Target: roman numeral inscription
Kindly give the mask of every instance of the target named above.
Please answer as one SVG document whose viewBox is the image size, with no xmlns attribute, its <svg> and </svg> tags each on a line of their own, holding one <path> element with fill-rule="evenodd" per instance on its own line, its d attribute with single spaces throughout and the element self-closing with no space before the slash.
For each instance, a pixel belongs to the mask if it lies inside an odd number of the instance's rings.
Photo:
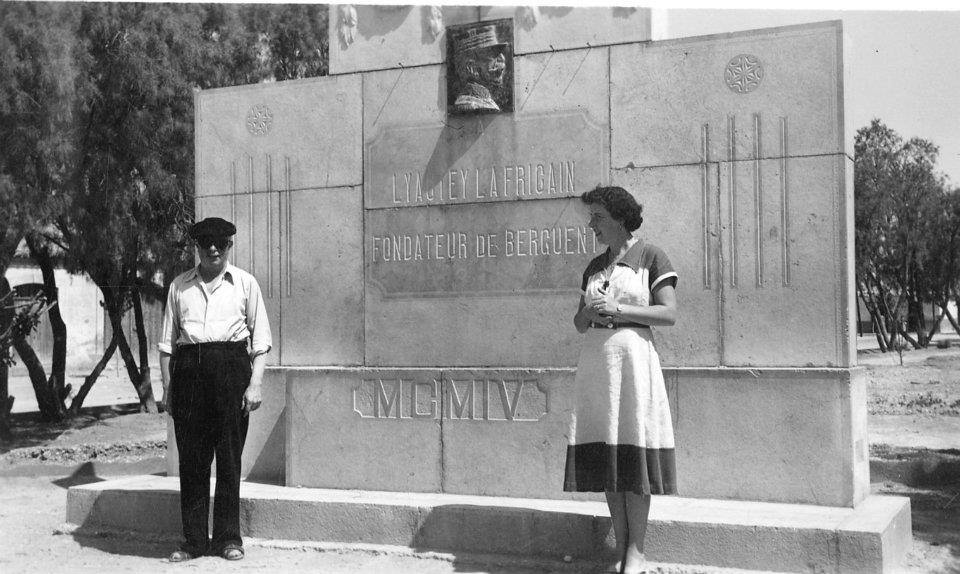
<svg viewBox="0 0 960 574">
<path fill-rule="evenodd" d="M 360 418 L 392 420 L 442 419 L 454 421 L 509 422 L 536 422 L 548 412 L 548 395 L 539 388 L 536 377 L 504 378 L 422 379 L 399 377 L 363 379 L 352 393 L 353 410 Z"/>
</svg>

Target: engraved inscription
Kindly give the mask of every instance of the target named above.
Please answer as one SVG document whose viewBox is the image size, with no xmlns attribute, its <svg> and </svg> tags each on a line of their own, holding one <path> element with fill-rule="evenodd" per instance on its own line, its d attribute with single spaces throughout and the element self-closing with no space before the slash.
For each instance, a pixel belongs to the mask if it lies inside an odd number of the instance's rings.
<svg viewBox="0 0 960 574">
<path fill-rule="evenodd" d="M 390 181 L 390 196 L 394 205 L 420 205 L 447 202 L 521 198 L 539 196 L 573 195 L 577 193 L 575 182 L 575 172 L 576 162 L 571 160 L 537 164 L 493 166 L 450 170 L 431 187 L 427 187 L 426 178 L 420 170 L 409 170 L 392 174 Z"/>
<path fill-rule="evenodd" d="M 480 116 L 449 116 L 443 125 L 393 125 L 380 127 L 367 141 L 364 156 L 364 209 L 369 210 L 459 204 L 506 202 L 518 200 L 547 200 L 575 196 L 588 188 L 607 181 L 609 173 L 607 126 L 597 123 L 584 111 L 569 111 L 518 117 L 507 114 Z"/>
<path fill-rule="evenodd" d="M 246 116 L 246 127 L 249 132 L 256 136 L 261 136 L 267 134 L 271 129 L 273 122 L 273 114 L 269 108 L 264 104 L 255 104 L 248 112 Z"/>
<path fill-rule="evenodd" d="M 402 377 L 382 378 L 363 379 L 359 386 L 353 390 L 353 410 L 360 418 L 369 419 L 395 420 L 440 419 L 463 421 L 485 421 L 536 422 L 548 412 L 546 395 L 539 390 L 537 378 L 473 378 L 439 381 L 435 379 L 423 380 Z"/>
<path fill-rule="evenodd" d="M 369 254 L 373 263 L 395 263 L 438 260 L 490 259 L 501 257 L 525 257 L 532 256 L 597 254 L 599 249 L 596 237 L 587 226 L 564 227 L 519 229 L 507 229 L 492 233 L 466 233 L 462 231 L 454 231 L 431 233 L 376 235 L 372 237 Z"/>
<path fill-rule="evenodd" d="M 730 60 L 725 69 L 724 76 L 727 86 L 736 93 L 741 94 L 752 92 L 758 88 L 763 79 L 764 71 L 760 61 L 756 56 L 744 54 L 741 54 Z"/>
<path fill-rule="evenodd" d="M 580 285 L 580 271 L 604 248 L 587 225 L 581 203 L 570 197 L 553 200 L 422 207 L 413 209 L 367 210 L 365 214 L 365 257 L 366 285 L 373 290 L 367 293 L 387 299 L 417 299 L 439 297 L 481 296 L 521 296 L 534 293 L 571 293 Z"/>
</svg>

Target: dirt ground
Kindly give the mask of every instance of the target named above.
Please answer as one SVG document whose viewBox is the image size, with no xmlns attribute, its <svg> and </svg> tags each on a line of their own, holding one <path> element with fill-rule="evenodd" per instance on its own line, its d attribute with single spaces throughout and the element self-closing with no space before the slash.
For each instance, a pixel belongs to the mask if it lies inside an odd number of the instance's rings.
<svg viewBox="0 0 960 574">
<path fill-rule="evenodd" d="M 221 572 L 258 569 L 289 572 L 372 572 L 440 574 L 450 572 L 525 573 L 572 570 L 534 562 L 508 563 L 494 559 L 467 560 L 442 554 L 417 555 L 399 550 L 385 552 L 368 549 L 339 550 L 293 547 L 270 541 L 252 541 L 247 560 L 234 564 L 215 558 L 204 558 L 184 564 L 170 564 L 163 560 L 174 544 L 171 540 L 135 540 L 109 536 L 94 538 L 76 535 L 64 520 L 67 487 L 126 474 L 164 473 L 165 415 L 139 414 L 134 406 L 105 404 L 86 409 L 83 415 L 63 425 L 41 425 L 33 412 L 15 413 L 13 440 L 0 444 L 0 536 L 5 552 L 0 553 L 0 572 L 163 572 L 177 570 Z M 870 433 L 872 490 L 877 493 L 901 495 L 911 498 L 914 544 L 902 571 L 912 574 L 960 574 L 960 342 L 954 341 L 949 348 L 905 352 L 902 356 L 879 353 L 864 340 L 858 359 L 866 377 Z M 126 395 L 124 381 L 106 382 L 99 395 L 107 402 Z M 663 566 L 659 572 L 704 572 L 708 570 Z M 733 570 L 711 569 L 718 573 Z"/>
</svg>

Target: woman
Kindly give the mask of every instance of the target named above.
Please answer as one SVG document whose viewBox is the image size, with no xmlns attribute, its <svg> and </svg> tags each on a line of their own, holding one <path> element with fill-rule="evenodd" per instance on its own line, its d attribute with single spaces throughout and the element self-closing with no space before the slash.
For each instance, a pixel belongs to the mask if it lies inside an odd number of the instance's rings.
<svg viewBox="0 0 960 574">
<path fill-rule="evenodd" d="M 598 240 L 609 248 L 590 262 L 583 276 L 581 301 L 574 322 L 578 331 L 584 335 L 576 376 L 577 402 L 571 425 L 564 486 L 564 491 L 604 491 L 616 536 L 617 561 L 604 568 L 603 572 L 634 574 L 644 571 L 643 546 L 652 494 L 676 494 L 673 428 L 661 367 L 650 327 L 674 325 L 677 315 L 675 292 L 677 276 L 663 251 L 633 235 L 642 223 L 642 206 L 621 187 L 599 187 L 581 196 L 590 213 L 590 226 Z"/>
</svg>

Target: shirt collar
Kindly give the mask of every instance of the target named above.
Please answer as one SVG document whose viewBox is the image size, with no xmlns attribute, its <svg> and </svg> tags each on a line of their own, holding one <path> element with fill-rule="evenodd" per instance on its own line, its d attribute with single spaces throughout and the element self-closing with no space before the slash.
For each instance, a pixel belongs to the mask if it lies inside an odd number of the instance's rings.
<svg viewBox="0 0 960 574">
<path fill-rule="evenodd" d="M 644 242 L 641 238 L 637 240 L 620 259 L 617 264 L 628 266 L 635 272 L 639 272 L 641 264 L 641 258 Z M 605 266 L 608 265 L 611 257 L 610 249 L 608 248 L 605 254 Z"/>
<path fill-rule="evenodd" d="M 221 273 L 218 277 L 222 277 L 228 280 L 232 283 L 233 281 L 233 272 L 234 266 L 228 262 Z M 189 271 L 188 280 L 200 280 L 199 264 L 193 268 Z"/>
</svg>

